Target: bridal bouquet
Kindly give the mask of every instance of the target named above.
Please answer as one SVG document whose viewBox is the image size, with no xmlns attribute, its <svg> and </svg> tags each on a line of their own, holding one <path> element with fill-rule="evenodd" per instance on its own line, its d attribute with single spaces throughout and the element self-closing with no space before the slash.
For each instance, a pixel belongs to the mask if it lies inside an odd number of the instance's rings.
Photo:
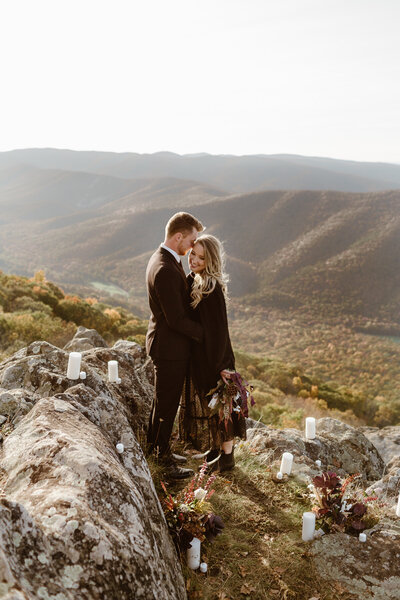
<svg viewBox="0 0 400 600">
<path fill-rule="evenodd" d="M 226 429 L 230 420 L 232 422 L 232 412 L 238 413 L 238 416 L 248 417 L 248 402 L 249 398 L 252 406 L 254 405 L 254 399 L 252 395 L 253 387 L 243 380 L 240 374 L 235 371 L 231 371 L 229 383 L 225 383 L 221 378 L 216 387 L 209 391 L 206 397 L 210 398 L 208 405 L 212 414 L 219 414 L 220 422 L 224 421 Z"/>
<path fill-rule="evenodd" d="M 211 489 L 216 478 L 215 475 L 207 475 L 207 464 L 205 461 L 200 472 L 194 476 L 190 482 L 175 496 L 168 492 L 165 484 L 161 482 L 165 495 L 162 504 L 167 523 L 178 551 L 184 551 L 188 549 L 193 538 L 197 537 L 201 541 L 207 540 L 211 542 L 221 533 L 224 526 L 222 519 L 211 511 L 211 506 L 208 502 L 215 490 Z"/>
</svg>

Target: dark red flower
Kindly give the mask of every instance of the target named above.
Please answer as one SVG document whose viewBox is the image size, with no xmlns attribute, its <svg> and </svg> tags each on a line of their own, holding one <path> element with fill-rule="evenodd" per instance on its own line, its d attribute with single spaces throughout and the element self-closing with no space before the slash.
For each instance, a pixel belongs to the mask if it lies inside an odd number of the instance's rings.
<svg viewBox="0 0 400 600">
<path fill-rule="evenodd" d="M 367 506 L 362 503 L 359 502 L 352 505 L 351 512 L 355 515 L 360 517 L 364 515 L 367 511 Z"/>
<path fill-rule="evenodd" d="M 340 480 L 336 473 L 332 472 L 323 472 L 321 476 L 316 476 L 312 481 L 315 487 L 320 488 L 326 488 L 330 490 L 334 490 L 340 487 Z"/>
<path fill-rule="evenodd" d="M 221 518 L 213 513 L 210 513 L 207 517 L 207 519 L 204 524 L 205 526 L 205 535 L 208 541 L 212 542 L 216 536 L 221 534 L 224 528 L 224 524 Z"/>
</svg>

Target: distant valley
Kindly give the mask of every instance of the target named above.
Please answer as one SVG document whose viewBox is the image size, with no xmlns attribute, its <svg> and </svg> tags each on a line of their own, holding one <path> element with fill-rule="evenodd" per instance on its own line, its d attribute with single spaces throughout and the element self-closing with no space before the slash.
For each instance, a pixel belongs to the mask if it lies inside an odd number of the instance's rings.
<svg viewBox="0 0 400 600">
<path fill-rule="evenodd" d="M 145 155 L 78 152 L 51 150 L 26 150 L 0 154 L 0 268 L 5 272 L 28 276 L 43 269 L 48 279 L 60 285 L 66 292 L 124 307 L 140 317 L 147 318 L 148 312 L 144 276 L 148 258 L 163 239 L 165 222 L 177 210 L 189 210 L 201 219 L 209 232 L 224 240 L 230 277 L 229 311 L 234 348 L 283 361 L 288 371 L 299 368 L 324 381 L 339 384 L 341 397 L 348 397 L 347 407 L 357 398 L 367 421 L 370 401 L 375 422 L 382 425 L 400 421 L 400 347 L 396 341 L 400 335 L 400 166 L 302 157 L 215 157 L 204 155 L 180 157 L 169 153 Z M 279 375 L 277 381 L 281 388 L 291 390 L 291 382 Z"/>
<path fill-rule="evenodd" d="M 231 276 L 231 294 L 249 305 L 316 313 L 326 317 L 355 316 L 362 322 L 373 319 L 384 332 L 396 335 L 400 326 L 400 190 L 364 193 L 312 190 L 261 191 L 249 193 L 231 194 L 207 184 L 181 179 L 124 179 L 112 176 L 64 170 L 43 169 L 20 164 L 0 170 L 1 234 L 0 267 L 5 271 L 29 276 L 42 267 L 50 278 L 65 286 L 81 286 L 90 290 L 93 281 L 123 289 L 121 302 L 128 292 L 133 305 L 145 314 L 146 309 L 144 273 L 149 256 L 162 240 L 165 223 L 173 212 L 184 209 L 194 213 L 207 225 L 207 231 L 220 237 L 225 243 L 228 270 Z"/>
</svg>

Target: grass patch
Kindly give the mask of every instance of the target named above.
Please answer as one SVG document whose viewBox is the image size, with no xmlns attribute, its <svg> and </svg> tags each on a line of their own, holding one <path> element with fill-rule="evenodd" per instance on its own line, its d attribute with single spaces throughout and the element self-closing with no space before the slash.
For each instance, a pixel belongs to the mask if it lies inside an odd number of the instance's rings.
<svg viewBox="0 0 400 600">
<path fill-rule="evenodd" d="M 271 466 L 262 463 L 245 442 L 235 449 L 236 469 L 224 476 L 218 475 L 215 487 L 216 492 L 210 500 L 215 513 L 221 516 L 225 524 L 224 532 L 212 544 L 202 543 L 202 561 L 208 563 L 208 574 L 195 572 L 182 565 L 189 600 L 200 598 L 206 600 L 236 600 L 240 599 L 263 600 L 277 599 L 290 600 L 307 600 L 313 597 L 323 600 L 350 600 L 354 597 L 342 588 L 335 588 L 335 584 L 321 581 L 315 572 L 308 550 L 308 544 L 301 540 L 301 514 L 311 507 L 304 484 L 292 479 L 283 484 L 273 483 Z M 168 488 L 173 493 L 184 487 L 185 482 L 169 483 Z M 195 461 L 189 461 L 189 467 L 197 468 Z"/>
</svg>

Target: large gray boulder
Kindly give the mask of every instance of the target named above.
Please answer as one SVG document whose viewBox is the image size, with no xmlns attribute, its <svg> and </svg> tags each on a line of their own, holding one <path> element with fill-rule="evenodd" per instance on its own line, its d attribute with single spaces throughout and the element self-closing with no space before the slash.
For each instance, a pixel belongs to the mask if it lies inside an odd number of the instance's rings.
<svg viewBox="0 0 400 600">
<path fill-rule="evenodd" d="M 377 526 L 367 532 L 367 541 L 363 543 L 359 542 L 358 538 L 342 533 L 337 533 L 326 535 L 310 544 L 310 550 L 316 570 L 320 577 L 321 581 L 325 581 L 328 587 L 330 581 L 340 585 L 342 593 L 346 591 L 359 600 L 398 600 L 400 596 L 400 525 L 391 519 L 387 518 L 381 520 Z"/>
<path fill-rule="evenodd" d="M 0 415 L 6 416 L 12 418 L 14 422 L 21 418 L 30 411 L 34 403 L 34 398 L 32 393 L 25 389 L 17 389 L 8 390 L 0 389 Z"/>
<path fill-rule="evenodd" d="M 75 335 L 64 347 L 64 351 L 65 350 L 69 352 L 74 351 L 82 352 L 82 351 L 97 347 L 108 347 L 107 343 L 99 333 L 94 329 L 89 329 L 83 326 L 79 326 Z"/>
<path fill-rule="evenodd" d="M 378 494 L 383 501 L 394 502 L 396 501 L 400 492 L 400 426 L 388 426 L 380 429 L 373 427 L 362 427 L 361 429 L 364 434 L 374 445 L 379 451 L 386 464 L 383 476 L 365 491 L 370 494 Z"/>
<path fill-rule="evenodd" d="M 135 435 L 144 425 L 152 393 L 151 385 L 136 374 L 133 357 L 126 352 L 105 348 L 96 348 L 83 353 L 82 369 L 87 373 L 86 381 L 70 381 L 65 376 L 69 354 L 44 342 L 35 342 L 0 365 L 1 395 L 9 408 L 6 424 L 8 428 L 0 454 L 0 596 L 8 600 L 91 600 L 138 599 L 183 600 L 186 596 L 182 574 L 145 458 Z M 107 383 L 107 361 L 111 358 L 119 361 L 121 385 Z M 24 413 L 16 424 L 17 405 L 12 408 L 12 401 L 19 398 L 24 401 Z M 125 445 L 124 453 L 118 454 L 115 447 L 120 441 Z"/>
<path fill-rule="evenodd" d="M 141 362 L 135 369 L 135 357 L 128 352 L 110 348 L 93 348 L 82 353 L 82 359 L 81 370 L 86 372 L 85 387 L 91 389 L 97 394 L 118 399 L 125 408 L 133 428 L 138 433 L 147 427 L 153 394 L 153 387 L 148 378 L 150 374 Z M 1 413 L 1 396 L 6 392 L 12 395 L 21 393 L 33 405 L 38 399 L 67 391 L 71 387 L 76 385 L 76 381 L 72 381 L 66 378 L 69 353 L 46 342 L 38 341 L 21 350 L 0 364 L 0 415 Z M 122 384 L 108 383 L 107 364 L 109 360 L 117 360 L 119 365 L 119 374 Z M 10 415 L 11 409 L 7 408 L 6 414 Z"/>
<path fill-rule="evenodd" d="M 259 420 L 255 420 L 251 418 L 247 417 L 246 420 L 246 430 L 253 429 L 263 429 L 267 427 L 263 422 Z"/>
<path fill-rule="evenodd" d="M 136 373 L 139 378 L 143 379 L 152 385 L 154 385 L 154 370 L 152 360 L 147 355 L 145 348 L 135 342 L 124 340 L 119 340 L 113 345 L 112 349 L 117 350 L 119 354 L 123 353 L 127 354 L 134 359 L 134 363 L 136 368 Z"/>
<path fill-rule="evenodd" d="M 141 362 L 145 360 L 146 356 L 146 352 L 144 348 L 137 343 L 132 341 L 124 340 L 120 339 L 113 345 L 113 349 L 130 354 L 132 357 Z"/>
<path fill-rule="evenodd" d="M 400 492 L 400 456 L 395 456 L 386 464 L 384 474 L 382 478 L 374 483 L 366 490 L 369 495 L 375 495 L 379 496 L 380 500 L 392 503 L 396 503 Z"/>
<path fill-rule="evenodd" d="M 359 472 L 365 480 L 375 481 L 382 476 L 384 469 L 384 463 L 377 449 L 359 430 L 333 418 L 323 418 L 317 420 L 316 427 L 317 435 L 315 439 L 306 439 L 303 432 L 295 429 L 278 430 L 270 427 L 251 429 L 247 430 L 247 436 L 250 446 L 260 453 L 265 455 L 267 462 L 279 461 L 283 452 L 291 452 L 294 456 L 294 472 L 298 471 L 303 478 L 314 476 L 320 469 L 316 468 L 315 460 L 321 460 L 321 469 L 334 471 L 342 476 Z"/>
<path fill-rule="evenodd" d="M 374 445 L 380 453 L 386 464 L 395 457 L 400 457 L 400 426 L 387 426 L 380 429 L 375 427 L 361 427 L 360 429 L 364 434 Z"/>
</svg>

